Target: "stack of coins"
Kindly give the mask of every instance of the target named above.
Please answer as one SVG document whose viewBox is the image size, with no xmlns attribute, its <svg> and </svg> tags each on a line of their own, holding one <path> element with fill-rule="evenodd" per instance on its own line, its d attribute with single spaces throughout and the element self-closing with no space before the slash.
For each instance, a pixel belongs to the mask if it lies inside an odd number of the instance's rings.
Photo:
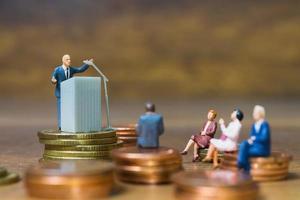
<svg viewBox="0 0 300 200">
<path fill-rule="evenodd" d="M 114 130 L 98 132 L 86 133 L 72 133 L 62 132 L 51 130 L 45 130 L 38 132 L 39 141 L 43 144 L 45 144 L 45 148 L 43 156 L 44 160 L 69 159 L 110 159 L 110 150 L 121 147 L 123 142 L 118 140 L 116 134 Z"/>
<path fill-rule="evenodd" d="M 130 146 L 136 146 L 137 140 L 136 125 L 128 125 L 130 126 L 123 127 L 119 127 L 115 128 L 117 135 L 118 139 L 124 142 L 123 146 L 125 147 Z"/>
<path fill-rule="evenodd" d="M 0 185 L 5 185 L 15 183 L 19 181 L 20 179 L 19 175 L 15 173 L 8 172 L 5 167 L 0 167 Z"/>
<path fill-rule="evenodd" d="M 112 157 L 116 165 L 115 172 L 118 179 L 122 181 L 128 182 L 148 184 L 152 184 L 167 183 L 171 181 L 170 176 L 175 172 L 177 172 L 182 169 L 182 161 L 180 153 L 176 150 L 171 148 L 162 147 L 155 149 L 148 149 L 133 147 L 124 147 L 112 151 Z"/>
<path fill-rule="evenodd" d="M 27 192 L 32 197 L 52 199 L 89 199 L 93 198 L 106 197 L 110 195 L 114 187 L 113 172 L 113 166 L 109 163 L 102 161 L 63 161 L 55 163 L 53 162 L 48 162 L 32 167 L 26 172 L 24 181 Z"/>
<path fill-rule="evenodd" d="M 239 169 L 237 163 L 237 152 L 229 153 L 227 152 L 226 154 L 225 152 L 221 160 L 220 168 L 226 170 L 238 171 Z"/>
<path fill-rule="evenodd" d="M 250 176 L 246 174 L 240 172 L 236 172 L 224 170 L 217 170 L 213 171 L 209 170 L 210 171 L 199 171 L 181 172 L 174 175 L 172 179 L 175 184 L 175 195 L 177 199 L 184 200 L 241 200 L 239 199 L 248 200 L 255 200 L 258 196 L 258 187 L 255 182 L 252 181 Z"/>
<path fill-rule="evenodd" d="M 287 178 L 288 174 L 289 164 L 292 158 L 290 155 L 283 153 L 275 152 L 274 151 L 270 157 L 264 157 L 252 158 L 251 161 L 251 169 L 250 173 L 254 181 L 274 181 L 281 180 Z"/>
</svg>

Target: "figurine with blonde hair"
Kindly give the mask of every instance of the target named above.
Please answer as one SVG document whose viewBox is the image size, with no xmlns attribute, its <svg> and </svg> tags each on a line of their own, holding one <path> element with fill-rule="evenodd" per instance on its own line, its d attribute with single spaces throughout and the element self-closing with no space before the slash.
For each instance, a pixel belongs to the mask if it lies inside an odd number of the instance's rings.
<svg viewBox="0 0 300 200">
<path fill-rule="evenodd" d="M 198 149 L 208 148 L 210 143 L 210 141 L 214 136 L 216 132 L 217 128 L 217 122 L 215 122 L 215 119 L 217 115 L 217 112 L 213 110 L 209 110 L 207 115 L 208 121 L 204 124 L 202 129 L 200 133 L 192 136 L 187 144 L 185 148 L 181 153 L 182 155 L 186 155 L 188 152 L 189 148 L 193 145 L 194 145 L 194 153 L 193 162 L 195 162 L 199 157 L 198 153 Z"/>
<path fill-rule="evenodd" d="M 255 122 L 252 126 L 249 139 L 244 141 L 240 144 L 240 147 L 238 157 L 238 167 L 245 170 L 245 171 L 249 171 L 250 169 L 250 164 L 249 159 L 252 157 L 265 157 L 270 156 L 271 150 L 271 133 L 270 128 L 268 123 L 265 119 L 265 110 L 263 106 L 257 105 L 254 108 L 253 113 L 253 117 Z"/>
</svg>

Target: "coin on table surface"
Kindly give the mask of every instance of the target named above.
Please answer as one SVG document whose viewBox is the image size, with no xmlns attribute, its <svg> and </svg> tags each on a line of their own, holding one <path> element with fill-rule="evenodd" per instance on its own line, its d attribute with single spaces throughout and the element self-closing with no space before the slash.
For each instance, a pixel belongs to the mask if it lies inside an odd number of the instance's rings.
<svg viewBox="0 0 300 200">
<path fill-rule="evenodd" d="M 108 156 L 101 156 L 85 157 L 80 157 L 64 156 L 54 156 L 43 154 L 43 159 L 47 161 L 48 160 L 108 160 L 112 157 Z"/>
<path fill-rule="evenodd" d="M 171 179 L 170 181 L 171 174 L 149 174 L 151 175 L 143 174 L 139 174 L 127 172 L 121 171 L 117 171 L 116 174 L 117 179 L 126 182 L 136 183 L 149 184 L 155 184 L 170 183 Z"/>
<path fill-rule="evenodd" d="M 141 165 L 148 165 L 162 163 L 167 162 L 181 162 L 181 157 L 180 153 L 176 150 L 171 148 L 164 147 L 154 148 L 148 148 L 128 147 L 124 147 L 122 148 L 116 149 L 112 151 L 112 158 L 117 162 L 123 162 Z"/>
<path fill-rule="evenodd" d="M 272 152 L 272 154 L 268 157 L 263 157 L 251 158 L 251 163 L 265 164 L 280 163 L 284 163 L 288 162 L 292 160 L 292 156 L 288 154 L 284 153 L 276 152 Z"/>
<path fill-rule="evenodd" d="M 137 141 L 137 137 L 122 137 L 124 136 L 120 137 L 118 135 L 118 139 L 127 143 L 136 143 Z"/>
<path fill-rule="evenodd" d="M 155 166 L 151 167 L 139 166 L 120 166 L 116 166 L 115 170 L 118 171 L 133 173 L 140 174 L 163 174 L 176 172 L 182 169 L 182 166 L 178 164 L 176 165 L 171 165 Z"/>
<path fill-rule="evenodd" d="M 233 161 L 229 160 L 223 159 L 222 158 L 221 165 L 229 166 L 233 166 L 233 167 L 237 166 L 237 161 L 235 160 L 236 161 L 232 160 Z"/>
<path fill-rule="evenodd" d="M 288 169 L 271 170 L 267 169 L 251 169 L 251 171 L 250 172 L 252 176 L 260 176 L 264 177 L 269 176 L 275 176 L 288 174 Z"/>
<path fill-rule="evenodd" d="M 0 185 L 6 185 L 18 182 L 19 180 L 20 182 L 20 176 L 18 174 L 14 173 L 7 172 L 6 175 L 1 177 L 0 180 Z"/>
<path fill-rule="evenodd" d="M 185 191 L 187 193 L 193 193 L 199 196 L 199 199 L 203 199 L 207 198 L 214 199 L 214 198 L 219 199 L 223 197 L 229 197 L 232 199 L 246 195 L 257 196 L 258 192 L 258 188 L 255 182 L 253 182 L 250 176 L 246 174 L 240 172 L 236 172 L 224 170 L 206 171 L 201 171 L 197 170 L 197 171 L 184 172 L 180 172 L 174 175 L 172 179 L 175 184 L 176 188 L 181 191 Z"/>
<path fill-rule="evenodd" d="M 264 169 L 273 170 L 288 169 L 289 165 L 289 163 L 287 162 L 283 162 L 285 163 L 273 163 L 269 164 L 271 163 L 263 164 L 255 163 L 251 163 L 251 169 Z"/>
<path fill-rule="evenodd" d="M 45 155 L 56 156 L 60 156 L 65 157 L 63 156 L 78 157 L 92 157 L 97 156 L 95 157 L 104 156 L 108 156 L 110 155 L 110 151 L 67 151 L 49 150 L 45 150 L 44 153 Z"/>
<path fill-rule="evenodd" d="M 82 145 L 94 145 L 109 144 L 116 143 L 117 141 L 117 137 L 111 137 L 111 138 L 93 139 L 77 139 L 79 140 L 71 139 L 63 139 L 51 140 L 39 139 L 40 143 L 50 145 L 60 145 L 65 146 Z"/>
<path fill-rule="evenodd" d="M 113 149 L 122 147 L 124 142 L 122 141 L 117 141 L 117 143 L 108 144 L 98 145 L 82 145 L 68 146 L 50 145 L 45 145 L 45 150 L 51 150 L 68 151 L 108 151 Z"/>
<path fill-rule="evenodd" d="M 0 167 L 0 178 L 6 176 L 7 175 L 7 171 L 6 168 L 2 167 Z"/>
<path fill-rule="evenodd" d="M 91 161 L 76 161 L 70 162 L 64 161 L 66 162 L 43 162 L 42 164 L 34 166 L 28 169 L 25 175 L 25 185 L 30 196 L 42 198 L 60 198 L 77 199 L 96 198 L 107 196 L 111 193 L 114 184 L 113 177 L 113 168 L 111 164 L 107 162 Z"/>
<path fill-rule="evenodd" d="M 41 139 L 49 140 L 52 139 L 91 139 L 98 139 L 107 138 L 116 137 L 116 132 L 115 130 L 107 131 L 92 132 L 86 133 L 80 133 L 82 132 L 76 133 L 62 132 L 55 130 L 43 130 L 38 132 L 38 137 Z"/>
<path fill-rule="evenodd" d="M 123 126 L 125 127 L 117 127 L 113 128 L 115 129 L 118 136 L 137 136 L 136 130 L 135 127 L 126 126 L 128 127 Z"/>
</svg>

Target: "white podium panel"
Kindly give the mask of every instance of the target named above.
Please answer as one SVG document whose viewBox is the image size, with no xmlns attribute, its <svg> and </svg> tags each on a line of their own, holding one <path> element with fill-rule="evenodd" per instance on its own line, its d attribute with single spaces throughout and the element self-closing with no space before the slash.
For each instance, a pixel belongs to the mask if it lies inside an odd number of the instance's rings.
<svg viewBox="0 0 300 200">
<path fill-rule="evenodd" d="M 86 132 L 101 131 L 102 118 L 101 111 L 101 77 L 74 77 L 61 83 L 61 130 L 65 132 Z"/>
</svg>

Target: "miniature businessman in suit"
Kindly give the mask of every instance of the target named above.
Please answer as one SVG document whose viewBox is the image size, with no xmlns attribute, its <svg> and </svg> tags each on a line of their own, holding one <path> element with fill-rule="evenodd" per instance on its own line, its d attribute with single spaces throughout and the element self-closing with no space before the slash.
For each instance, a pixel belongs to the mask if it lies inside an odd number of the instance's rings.
<svg viewBox="0 0 300 200">
<path fill-rule="evenodd" d="M 141 116 L 138 123 L 137 130 L 138 136 L 138 140 L 137 142 L 139 147 L 144 148 L 158 148 L 159 146 L 159 136 L 163 134 L 164 130 L 164 128 L 163 117 L 155 112 L 155 105 L 151 103 L 146 103 L 146 113 Z"/>
<path fill-rule="evenodd" d="M 87 64 L 82 65 L 82 66 L 77 68 L 75 67 L 70 67 L 71 63 L 71 59 L 69 55 L 64 55 L 62 58 L 62 65 L 55 68 L 54 72 L 52 74 L 51 82 L 56 85 L 55 91 L 55 95 L 57 99 L 57 107 L 58 127 L 60 131 L 61 129 L 61 101 L 60 86 L 62 82 L 68 79 L 73 77 L 73 75 L 77 73 L 81 73 L 85 71 L 89 68 L 89 65 Z M 92 62 L 93 62 L 93 59 L 88 60 Z"/>
<path fill-rule="evenodd" d="M 250 171 L 250 163 L 249 159 L 252 157 L 266 157 L 270 156 L 271 150 L 271 133 L 270 128 L 268 123 L 265 119 L 265 108 L 259 105 L 254 106 L 253 117 L 255 121 L 251 129 L 250 136 L 249 140 L 243 141 L 240 145 L 240 147 L 238 157 L 238 167 L 248 172 Z"/>
</svg>

